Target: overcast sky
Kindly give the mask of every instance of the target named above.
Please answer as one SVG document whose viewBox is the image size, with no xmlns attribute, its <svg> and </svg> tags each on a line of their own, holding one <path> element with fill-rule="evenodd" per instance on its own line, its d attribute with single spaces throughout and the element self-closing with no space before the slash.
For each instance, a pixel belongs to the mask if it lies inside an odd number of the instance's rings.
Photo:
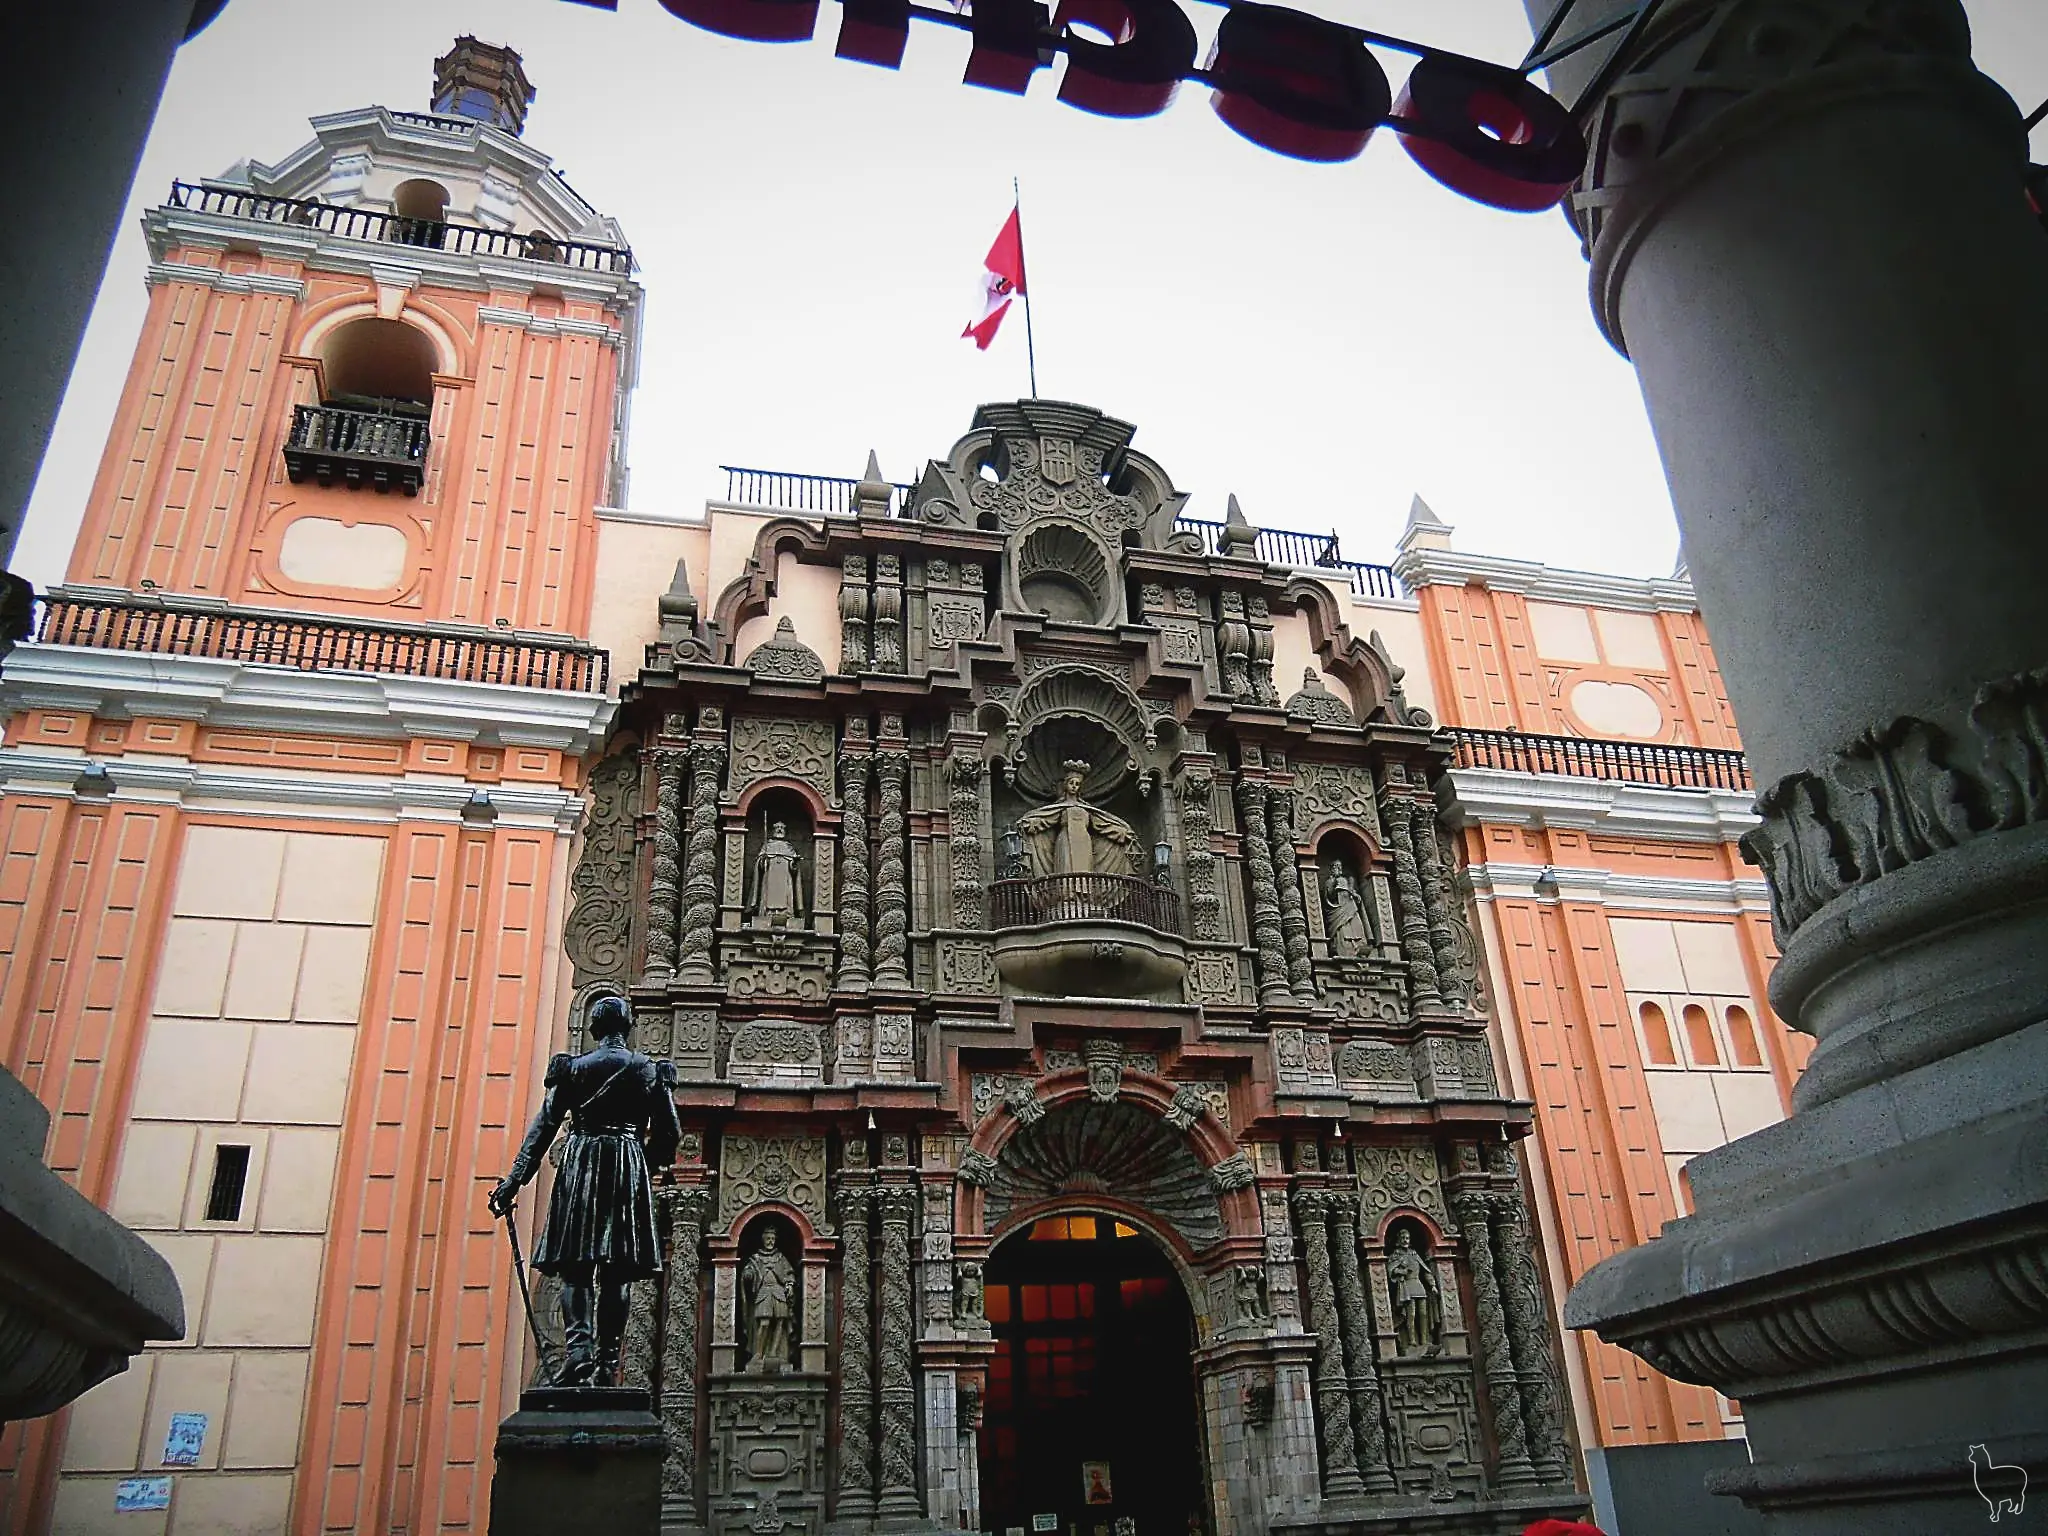
<svg viewBox="0 0 2048 1536">
<path fill-rule="evenodd" d="M 1014 313 L 987 355 L 958 337 L 976 310 L 979 265 L 1021 178 L 1041 394 L 1089 403 L 1137 425 L 1137 441 L 1193 498 L 1189 513 L 1218 518 L 1231 491 L 1258 524 L 1340 532 L 1350 559 L 1388 560 L 1416 492 L 1456 527 L 1458 547 L 1609 572 L 1667 574 L 1678 537 L 1633 372 L 1598 336 L 1585 301 L 1585 266 L 1562 216 L 1494 213 L 1435 184 L 1385 132 L 1347 165 L 1302 165 L 1254 147 L 1223 126 L 1194 85 L 1157 119 L 1096 119 L 1056 102 L 1057 66 L 1019 99 L 962 85 L 963 35 L 918 24 L 900 73 L 835 60 L 836 6 L 825 4 L 811 44 L 735 43 L 692 28 L 648 0 L 620 0 L 617 14 L 557 0 L 235 0 L 174 67 L 22 538 L 16 567 L 40 585 L 60 578 L 145 311 L 140 215 L 177 179 L 217 174 L 242 157 L 276 163 L 308 139 L 307 117 L 367 104 L 426 109 L 433 61 L 463 31 L 521 49 L 538 93 L 525 136 L 629 234 L 649 297 L 631 441 L 631 506 L 691 513 L 724 488 L 719 463 L 853 476 L 874 447 L 889 478 L 906 480 L 964 431 L 977 403 L 1027 393 L 1023 324 Z M 1517 62 L 1529 38 L 1520 0 L 1319 0 L 1302 8 L 1482 58 Z M 1979 62 L 2029 108 L 2048 95 L 2048 8 L 2038 0 L 1969 0 Z M 1191 3 L 1205 50 L 1219 10 Z M 1406 60 L 1386 56 L 1397 87 Z"/>
</svg>

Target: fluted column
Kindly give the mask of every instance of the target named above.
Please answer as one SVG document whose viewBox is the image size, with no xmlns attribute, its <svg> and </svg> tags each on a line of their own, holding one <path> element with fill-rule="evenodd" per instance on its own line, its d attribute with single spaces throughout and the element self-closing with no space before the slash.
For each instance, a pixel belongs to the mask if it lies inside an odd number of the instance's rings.
<svg viewBox="0 0 2048 1536">
<path fill-rule="evenodd" d="M 1290 1000 L 1287 963 L 1282 935 L 1278 888 L 1274 874 L 1270 839 L 1267 828 L 1267 786 L 1262 780 L 1239 778 L 1238 805 L 1244 840 L 1244 859 L 1251 890 L 1250 924 L 1258 961 L 1258 981 L 1261 1004 L 1285 1006 Z"/>
<path fill-rule="evenodd" d="M 717 915 L 718 799 L 726 757 L 723 741 L 714 737 L 698 740 L 691 748 L 691 802 L 683 893 L 684 907 L 679 945 L 678 975 L 685 981 L 701 984 L 713 981 L 712 947 Z"/>
<path fill-rule="evenodd" d="M 839 1191 L 839 1219 L 843 1244 L 841 1294 L 838 1518 L 865 1519 L 875 1512 L 874 1379 L 873 1291 L 869 1242 L 869 1225 L 873 1191 L 865 1182 L 849 1177 Z"/>
<path fill-rule="evenodd" d="M 1281 915 L 1281 930 L 1290 988 L 1296 1000 L 1311 1004 L 1316 1001 L 1306 916 L 1301 884 L 1291 791 L 1274 789 L 1268 795 L 1269 834 Z"/>
<path fill-rule="evenodd" d="M 872 765 L 868 755 L 848 752 L 842 759 L 842 816 L 840 834 L 839 906 L 840 942 L 838 986 L 846 991 L 866 990 L 870 979 L 870 917 L 871 893 L 868 807 Z"/>
<path fill-rule="evenodd" d="M 909 911 L 906 863 L 907 822 L 906 813 L 908 750 L 884 746 L 878 753 L 880 780 L 876 873 L 874 951 L 874 983 L 886 987 L 906 987 L 909 982 L 907 955 Z"/>
<path fill-rule="evenodd" d="M 1343 1356 L 1342 1330 L 1330 1263 L 1323 1190 L 1302 1190 L 1295 1193 L 1295 1209 L 1302 1233 L 1303 1257 L 1307 1273 L 1309 1324 L 1318 1341 L 1315 1372 L 1315 1391 L 1319 1412 L 1325 1495 L 1334 1498 L 1362 1496 L 1365 1490 L 1357 1469 L 1357 1453 L 1348 1382 Z"/>
<path fill-rule="evenodd" d="M 663 1318 L 658 1410 L 669 1445 L 663 1468 L 664 1524 L 692 1522 L 696 1505 L 695 1470 L 698 1344 L 701 1304 L 702 1246 L 706 1209 L 706 1195 L 699 1189 L 665 1191 L 669 1231 L 668 1251 L 663 1282 Z"/>
<path fill-rule="evenodd" d="M 1390 1468 L 1381 1389 L 1372 1331 L 1370 1305 L 1366 1295 L 1359 1262 L 1356 1206 L 1351 1191 L 1338 1191 L 1329 1196 L 1329 1223 L 1334 1254 L 1337 1301 L 1349 1368 L 1347 1374 L 1359 1469 L 1368 1493 L 1393 1492 L 1397 1486 Z"/>
<path fill-rule="evenodd" d="M 661 985 L 676 972 L 680 915 L 684 750 L 658 747 L 651 755 L 655 780 L 655 805 L 652 870 L 649 890 L 644 985 Z"/>
<path fill-rule="evenodd" d="M 1517 1192 L 1497 1194 L 1494 1203 L 1494 1244 L 1511 1353 L 1519 1383 L 1527 1445 L 1536 1476 L 1543 1482 L 1566 1481 L 1569 1475 L 1559 1392 L 1548 1334 L 1548 1312 L 1543 1302 L 1522 1196 Z"/>
<path fill-rule="evenodd" d="M 1406 798 L 1389 795 L 1383 804 L 1383 819 L 1388 832 L 1388 843 L 1393 855 L 1397 925 L 1414 1003 L 1421 1008 L 1440 1003 L 1441 984 L 1434 958 L 1426 912 L 1426 897 L 1419 870 Z"/>
<path fill-rule="evenodd" d="M 1453 1199 L 1468 1254 L 1479 1334 L 1481 1368 L 1486 1380 L 1500 1456 L 1499 1479 L 1503 1484 L 1534 1482 L 1514 1362 L 1508 1338 L 1488 1220 L 1489 1197 L 1481 1193 L 1466 1193 Z"/>
<path fill-rule="evenodd" d="M 1459 962 L 1458 947 L 1451 921 L 1450 897 L 1436 830 L 1436 808 L 1419 800 L 1410 805 L 1410 825 L 1423 895 L 1423 910 L 1440 993 L 1446 1005 L 1462 1008 L 1468 1000 L 1468 990 L 1458 979 Z"/>
<path fill-rule="evenodd" d="M 880 1372 L 881 1439 L 879 1511 L 883 1516 L 916 1514 L 922 1511 L 917 1496 L 917 1400 L 913 1356 L 915 1330 L 911 1269 L 911 1238 L 918 1200 L 916 1189 L 906 1185 L 889 1185 L 879 1191 L 882 1244 Z"/>
</svg>

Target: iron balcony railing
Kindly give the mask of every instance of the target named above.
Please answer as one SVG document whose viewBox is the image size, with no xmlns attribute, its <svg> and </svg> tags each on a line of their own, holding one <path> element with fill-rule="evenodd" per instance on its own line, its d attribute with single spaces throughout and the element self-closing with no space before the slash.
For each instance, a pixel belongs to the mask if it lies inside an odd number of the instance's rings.
<svg viewBox="0 0 2048 1536">
<path fill-rule="evenodd" d="M 431 440 L 427 416 L 326 405 L 298 405 L 283 452 L 289 477 L 296 484 L 310 476 L 325 486 L 338 479 L 353 487 L 369 483 L 381 492 L 396 485 L 410 496 L 420 488 Z"/>
<path fill-rule="evenodd" d="M 1052 923 L 1112 920 L 1133 923 L 1161 933 L 1182 933 L 1178 894 L 1169 888 L 1132 877 L 1087 873 L 1075 873 L 993 881 L 990 894 L 990 924 L 998 930 Z"/>
<path fill-rule="evenodd" d="M 850 515 L 854 510 L 853 492 L 860 482 L 855 478 L 825 476 L 720 465 L 727 477 L 726 501 L 736 504 Z M 915 487 L 909 484 L 891 483 L 891 516 L 906 517 L 909 501 Z"/>
<path fill-rule="evenodd" d="M 578 642 L 472 636 L 344 620 L 236 611 L 196 611 L 137 601 L 55 598 L 44 600 L 36 639 L 46 644 L 240 661 L 317 672 L 381 673 L 574 692 L 603 692 L 609 680 L 609 653 Z"/>
<path fill-rule="evenodd" d="M 1449 732 L 1456 745 L 1456 766 L 1598 779 L 1669 788 L 1752 791 L 1754 787 L 1746 756 L 1741 751 L 1602 739 L 1574 738 L 1506 731 L 1454 728 Z"/>
<path fill-rule="evenodd" d="M 560 239 L 538 232 L 527 234 L 404 216 L 372 209 L 337 206 L 315 201 L 262 195 L 246 191 L 174 182 L 166 205 L 170 207 L 269 224 L 285 224 L 370 242 L 419 246 L 461 253 L 542 262 L 594 271 L 627 274 L 634 270 L 631 250 L 621 247 Z"/>
</svg>

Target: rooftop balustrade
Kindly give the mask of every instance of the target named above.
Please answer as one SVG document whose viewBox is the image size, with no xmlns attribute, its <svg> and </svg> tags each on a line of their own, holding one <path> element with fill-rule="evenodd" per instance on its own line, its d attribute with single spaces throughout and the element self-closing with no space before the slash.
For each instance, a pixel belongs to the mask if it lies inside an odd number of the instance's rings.
<svg viewBox="0 0 2048 1536">
<path fill-rule="evenodd" d="M 1665 788 L 1750 792 L 1754 787 L 1745 753 L 1734 750 L 1604 739 L 1563 737 L 1510 731 L 1452 728 L 1448 733 L 1454 741 L 1457 767 L 1599 779 Z"/>
</svg>

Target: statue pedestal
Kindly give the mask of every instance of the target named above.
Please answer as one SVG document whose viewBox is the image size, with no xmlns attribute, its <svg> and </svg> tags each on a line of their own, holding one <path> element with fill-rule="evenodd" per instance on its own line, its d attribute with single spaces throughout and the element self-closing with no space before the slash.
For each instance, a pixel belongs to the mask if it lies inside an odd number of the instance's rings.
<svg viewBox="0 0 2048 1536">
<path fill-rule="evenodd" d="M 666 1444 L 660 1422 L 652 1413 L 649 1393 L 638 1388 L 533 1388 L 522 1393 L 519 1410 L 501 1423 L 496 1445 L 496 1472 L 492 1483 L 490 1536 L 657 1536 L 661 1517 L 661 1473 Z"/>
</svg>

